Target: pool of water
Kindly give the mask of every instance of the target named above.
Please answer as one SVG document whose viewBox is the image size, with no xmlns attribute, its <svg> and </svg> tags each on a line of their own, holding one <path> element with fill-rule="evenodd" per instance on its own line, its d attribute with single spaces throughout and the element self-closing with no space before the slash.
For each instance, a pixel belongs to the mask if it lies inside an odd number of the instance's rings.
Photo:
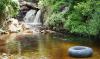
<svg viewBox="0 0 100 59">
<path fill-rule="evenodd" d="M 59 38 L 50 34 L 45 34 L 47 35 L 42 34 L 44 35 L 38 34 L 38 36 L 37 37 L 39 38 L 31 38 L 32 41 L 32 39 L 35 39 L 35 41 L 33 40 L 33 41 L 28 43 L 28 45 L 26 45 L 26 47 L 22 48 L 24 49 L 21 48 L 23 46 L 24 45 L 20 45 L 22 46 L 20 47 L 17 47 L 22 49 L 19 51 L 20 50 L 17 50 L 21 53 L 20 54 L 20 55 L 26 57 L 23 59 L 99 59 L 100 57 L 100 49 L 99 51 L 100 47 L 99 46 L 95 46 L 95 44 L 91 43 L 86 44 L 88 45 L 85 44 L 84 46 L 87 46 L 93 48 L 93 50 L 94 52 L 92 57 L 84 58 L 74 58 L 69 56 L 68 53 L 68 48 L 73 47 L 71 46 L 83 45 L 81 43 L 68 41 L 68 43 L 66 40 L 66 42 L 62 40 L 64 38 Z M 6 40 L 7 39 L 9 41 L 14 39 L 17 35 L 18 34 L 14 33 L 9 35 L 4 35 L 4 39 Z M 19 53 L 13 53 L 12 55 L 16 56 L 17 55 L 19 54 Z M 32 47 L 28 49 L 26 48 L 28 47 L 30 46 Z M 29 37 L 33 37 L 31 34 Z M 29 38 L 27 38 L 28 40 L 27 41 L 31 39 Z M 32 43 L 37 43 L 35 44 L 30 44 Z M 3 46 L 6 48 L 6 47 L 4 44 Z M 21 39 L 25 39 L 25 38 L 21 38 Z M 2 48 L 1 46 L 0 44 L 0 48 Z M 26 37 L 28 35 L 24 36 Z M 26 44 L 26 43 L 28 42 L 24 43 Z M 4 49 L 0 49 L 2 50 Z M 1 51 L 0 52 L 3 53 Z M 15 57 L 14 59 L 16 59 Z"/>
</svg>

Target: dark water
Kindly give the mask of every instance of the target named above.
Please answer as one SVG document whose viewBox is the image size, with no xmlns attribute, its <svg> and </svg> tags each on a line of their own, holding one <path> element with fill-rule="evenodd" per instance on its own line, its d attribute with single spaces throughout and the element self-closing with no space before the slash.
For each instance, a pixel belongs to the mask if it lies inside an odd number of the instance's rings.
<svg viewBox="0 0 100 59">
<path fill-rule="evenodd" d="M 26 57 L 23 59 L 100 59 L 100 47 L 99 46 L 95 46 L 95 44 L 91 43 L 89 43 L 86 45 L 83 46 L 88 46 L 92 48 L 93 48 L 94 52 L 92 57 L 84 58 L 74 58 L 69 56 L 68 53 L 68 48 L 73 47 L 71 46 L 83 45 L 81 43 L 73 42 L 66 42 L 68 41 L 64 42 L 61 38 L 59 40 L 59 38 L 49 34 L 43 35 L 38 34 L 38 37 L 37 35 L 38 38 L 30 38 L 33 39 L 37 39 L 35 41 L 33 40 L 32 42 L 28 43 L 28 45 L 22 50 L 18 52 L 21 52 L 21 55 Z M 14 38 L 18 35 L 15 33 L 13 34 L 7 35 L 6 34 L 4 38 L 7 39 L 9 40 L 7 41 L 14 40 L 11 38 Z M 24 49 L 28 47 L 31 46 L 31 48 L 29 49 Z M 35 44 L 30 44 L 32 43 L 37 43 Z M 0 50 L 2 48 L 0 45 Z M 26 34 L 25 38 L 27 36 Z M 29 39 L 28 37 L 27 39 Z M 3 46 L 5 46 L 4 44 Z"/>
</svg>

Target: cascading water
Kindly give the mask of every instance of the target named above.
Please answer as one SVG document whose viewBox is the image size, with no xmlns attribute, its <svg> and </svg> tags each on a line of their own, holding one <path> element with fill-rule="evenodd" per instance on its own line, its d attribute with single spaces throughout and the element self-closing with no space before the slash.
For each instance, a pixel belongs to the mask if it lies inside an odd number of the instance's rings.
<svg viewBox="0 0 100 59">
<path fill-rule="evenodd" d="M 25 23 L 29 26 L 30 29 L 35 30 L 33 29 L 38 29 L 38 27 L 42 25 L 40 17 L 41 17 L 41 10 L 39 10 L 36 14 L 35 16 L 35 11 L 34 10 L 30 10 L 29 13 L 28 11 L 24 19 Z"/>
<path fill-rule="evenodd" d="M 42 24 L 40 20 L 41 15 L 41 11 L 40 9 L 37 13 L 33 23 L 33 25 L 37 26 L 41 26 Z"/>
<path fill-rule="evenodd" d="M 31 10 L 27 12 L 25 17 L 24 18 L 25 23 L 33 23 L 34 22 L 36 10 Z"/>
</svg>

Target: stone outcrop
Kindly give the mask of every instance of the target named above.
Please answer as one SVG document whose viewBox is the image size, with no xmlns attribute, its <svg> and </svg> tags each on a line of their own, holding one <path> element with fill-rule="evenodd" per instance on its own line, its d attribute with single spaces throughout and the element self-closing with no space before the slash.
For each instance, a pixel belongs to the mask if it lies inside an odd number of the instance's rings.
<svg viewBox="0 0 100 59">
<path fill-rule="evenodd" d="M 28 11 L 32 9 L 38 11 L 39 10 L 36 4 L 31 2 L 28 2 L 23 0 L 21 1 L 20 2 L 20 11 L 18 16 L 17 17 L 18 20 L 23 21 L 23 19 Z"/>
<path fill-rule="evenodd" d="M 8 31 L 13 32 L 17 32 L 21 30 L 21 25 L 19 25 L 19 23 L 17 19 L 11 18 L 10 18 L 8 22 L 9 22 L 8 27 Z"/>
</svg>

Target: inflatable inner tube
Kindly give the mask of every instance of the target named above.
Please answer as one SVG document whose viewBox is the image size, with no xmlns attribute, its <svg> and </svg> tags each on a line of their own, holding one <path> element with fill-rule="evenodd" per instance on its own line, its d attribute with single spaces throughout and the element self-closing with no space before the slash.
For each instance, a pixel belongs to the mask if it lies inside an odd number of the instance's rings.
<svg viewBox="0 0 100 59">
<path fill-rule="evenodd" d="M 80 57 L 78 58 L 83 57 L 88 57 L 92 56 L 93 52 L 92 48 L 83 46 L 75 46 L 68 49 L 68 54 L 73 57 Z"/>
</svg>

